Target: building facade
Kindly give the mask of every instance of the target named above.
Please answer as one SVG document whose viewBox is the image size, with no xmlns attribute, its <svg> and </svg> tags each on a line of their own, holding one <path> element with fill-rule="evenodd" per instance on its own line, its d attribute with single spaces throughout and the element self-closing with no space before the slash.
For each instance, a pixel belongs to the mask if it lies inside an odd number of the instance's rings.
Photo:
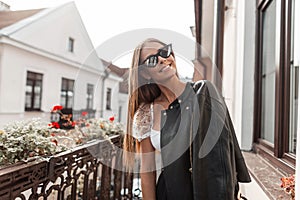
<svg viewBox="0 0 300 200">
<path fill-rule="evenodd" d="M 222 77 L 222 92 L 233 120 L 240 145 L 243 150 L 252 151 L 264 158 L 266 162 L 285 175 L 298 173 L 300 165 L 296 161 L 299 156 L 299 125 L 299 108 L 298 103 L 299 81 L 300 45 L 299 37 L 300 29 L 300 16 L 298 12 L 300 8 L 300 2 L 295 0 L 217 0 L 213 1 L 205 0 L 195 0 L 196 32 L 196 38 L 198 42 L 211 52 L 211 57 Z M 206 23 L 207 18 L 212 23 Z M 200 54 L 197 59 L 203 59 Z M 278 177 L 278 184 L 280 184 L 280 177 Z M 295 176 L 299 179 L 296 183 L 300 181 L 299 176 Z M 300 194 L 298 190 L 298 199 Z"/>
<path fill-rule="evenodd" d="M 120 106 L 125 106 L 119 104 L 119 84 L 123 79 L 114 74 L 107 73 L 107 67 L 97 55 L 79 14 L 75 4 L 72 2 L 57 7 L 44 9 L 17 11 L 10 11 L 8 8 L 0 11 L 0 97 L 0 127 L 9 122 L 16 120 L 21 120 L 34 117 L 39 117 L 49 121 L 51 108 L 58 104 L 67 109 L 92 112 L 98 117 L 102 117 L 107 118 L 114 115 L 117 120 L 125 123 L 126 118 L 118 119 L 119 115 Z"/>
</svg>

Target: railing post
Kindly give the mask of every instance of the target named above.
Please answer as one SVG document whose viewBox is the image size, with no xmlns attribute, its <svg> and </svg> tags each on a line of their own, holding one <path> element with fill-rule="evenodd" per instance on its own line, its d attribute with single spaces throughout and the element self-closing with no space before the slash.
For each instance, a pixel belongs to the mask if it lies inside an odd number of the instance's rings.
<svg viewBox="0 0 300 200">
<path fill-rule="evenodd" d="M 120 167 L 118 168 L 122 170 L 114 169 L 114 200 L 121 200 L 121 196 L 122 180 L 122 172 L 123 166 L 122 153 L 121 149 L 118 148 L 116 153 L 115 160 L 115 166 Z"/>
<path fill-rule="evenodd" d="M 108 165 L 107 167 L 104 163 L 104 165 L 102 165 L 101 181 L 100 198 L 102 200 L 110 199 L 111 182 L 111 169 Z M 106 162 L 107 164 L 107 161 Z"/>
<path fill-rule="evenodd" d="M 120 147 L 119 137 L 112 137 L 111 141 L 96 141 L 91 143 L 76 147 L 68 151 L 62 152 L 42 161 L 37 161 L 13 165 L 0 169 L 0 199 L 14 199 L 18 197 L 20 199 L 38 199 L 42 198 L 47 199 L 55 199 L 59 200 L 66 199 L 70 199 L 74 200 L 78 198 L 78 191 L 83 199 L 94 200 L 98 197 L 102 200 L 111 199 L 110 193 L 112 189 L 111 183 L 113 185 L 114 195 L 114 199 L 119 200 L 123 198 L 121 194 L 121 189 L 128 189 L 128 194 L 127 199 L 132 199 L 132 182 L 133 174 L 123 172 L 123 168 L 119 168 L 122 164 L 122 149 Z M 100 195 L 96 194 L 97 186 L 97 177 L 101 177 Z M 119 167 L 114 170 L 114 182 L 111 181 L 112 175 L 112 166 Z M 98 150 L 101 157 L 97 157 L 97 155 L 92 154 L 93 150 Z M 98 171 L 100 164 L 102 168 L 102 175 Z M 81 184 L 82 176 L 84 179 L 83 189 Z M 121 183 L 124 175 L 124 179 L 125 183 Z M 113 148 L 111 142 L 114 146 L 119 148 Z"/>
<path fill-rule="evenodd" d="M 133 197 L 132 193 L 133 183 L 133 173 L 127 172 L 125 174 L 125 181 L 124 188 L 127 188 L 128 189 L 128 193 L 127 195 L 128 199 L 132 199 Z"/>
</svg>

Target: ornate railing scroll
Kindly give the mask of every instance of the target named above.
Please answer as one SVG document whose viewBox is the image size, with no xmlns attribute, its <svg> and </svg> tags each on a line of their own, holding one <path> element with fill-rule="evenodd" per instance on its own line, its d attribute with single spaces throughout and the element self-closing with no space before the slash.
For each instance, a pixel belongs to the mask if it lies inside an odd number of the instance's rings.
<svg viewBox="0 0 300 200">
<path fill-rule="evenodd" d="M 121 147 L 121 136 L 111 136 L 111 141 L 105 140 L 101 140 L 93 141 L 89 143 L 61 153 L 48 158 L 45 158 L 29 162 L 16 164 L 0 168 L 0 200 L 38 200 L 42 199 L 53 200 L 75 200 L 116 199 L 132 199 L 132 175 L 110 168 L 113 166 L 122 164 L 122 157 L 120 149 L 115 147 Z M 103 157 L 97 158 L 89 152 L 91 148 L 100 152 L 104 152 Z M 123 191 L 127 188 L 127 195 Z M 111 163 L 110 167 L 107 163 Z M 127 177 L 131 177 L 129 181 Z"/>
</svg>

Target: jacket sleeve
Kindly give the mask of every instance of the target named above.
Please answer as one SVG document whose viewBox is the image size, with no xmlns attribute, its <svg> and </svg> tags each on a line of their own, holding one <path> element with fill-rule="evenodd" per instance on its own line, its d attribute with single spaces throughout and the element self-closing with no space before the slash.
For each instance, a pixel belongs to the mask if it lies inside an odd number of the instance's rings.
<svg viewBox="0 0 300 200">
<path fill-rule="evenodd" d="M 213 85 L 213 84 L 207 81 L 201 81 L 194 84 L 199 108 L 194 112 L 198 112 L 199 119 L 197 119 L 199 124 L 193 143 L 193 175 L 192 173 L 193 181 L 194 199 L 221 200 L 230 200 L 235 199 L 234 194 L 235 186 L 237 183 L 237 169 L 236 164 L 241 165 L 239 162 L 244 160 L 239 160 L 242 156 L 238 147 L 231 120 L 228 114 L 227 108 L 221 96 Z M 245 165 L 241 168 L 247 173 L 248 173 Z M 236 162 L 236 156 L 238 156 L 238 162 Z"/>
<path fill-rule="evenodd" d="M 246 166 L 245 161 L 240 149 L 236 136 L 234 129 L 229 113 L 227 111 L 228 115 L 229 123 L 230 128 L 233 138 L 235 162 L 237 175 L 237 181 L 240 182 L 247 183 L 251 182 L 251 179 Z"/>
</svg>

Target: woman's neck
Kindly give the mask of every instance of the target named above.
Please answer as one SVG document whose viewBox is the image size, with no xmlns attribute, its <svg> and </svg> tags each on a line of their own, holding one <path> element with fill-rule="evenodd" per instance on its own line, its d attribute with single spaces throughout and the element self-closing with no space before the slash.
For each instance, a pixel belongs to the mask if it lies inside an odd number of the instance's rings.
<svg viewBox="0 0 300 200">
<path fill-rule="evenodd" d="M 169 103 L 169 104 L 173 102 L 177 97 L 181 95 L 184 90 L 186 83 L 183 82 L 178 79 L 175 81 L 165 82 L 164 84 L 160 84 L 158 85 L 161 91 L 160 99 L 161 101 L 165 101 Z"/>
</svg>

